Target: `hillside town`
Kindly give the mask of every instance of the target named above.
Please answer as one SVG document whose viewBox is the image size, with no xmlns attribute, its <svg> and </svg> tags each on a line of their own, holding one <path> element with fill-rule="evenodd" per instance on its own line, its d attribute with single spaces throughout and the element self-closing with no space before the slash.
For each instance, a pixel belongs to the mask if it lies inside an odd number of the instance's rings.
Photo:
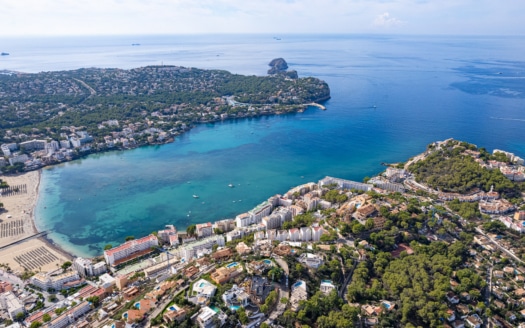
<svg viewBox="0 0 525 328">
<path fill-rule="evenodd" d="M 273 196 L 246 213 L 239 214 L 234 218 L 192 225 L 181 231 L 169 224 L 154 233 L 105 249 L 102 256 L 90 259 L 78 257 L 49 272 L 38 271 L 38 263 L 46 254 L 36 254 L 26 261 L 26 273 L 17 277 L 6 268 L 2 267 L 0 303 L 4 327 L 249 327 L 394 327 L 525 327 L 525 225 L 524 199 L 505 199 L 510 192 L 499 188 L 497 178 L 487 191 L 476 186 L 467 194 L 434 189 L 417 179 L 416 163 L 427 161 L 440 152 L 443 161 L 460 158 L 515 183 L 514 174 L 523 173 L 523 160 L 515 155 L 497 150 L 488 156 L 474 146 L 451 139 L 429 145 L 426 152 L 405 163 L 390 165 L 383 173 L 364 182 L 359 182 L 330 177 L 295 187 L 283 194 Z"/>
</svg>

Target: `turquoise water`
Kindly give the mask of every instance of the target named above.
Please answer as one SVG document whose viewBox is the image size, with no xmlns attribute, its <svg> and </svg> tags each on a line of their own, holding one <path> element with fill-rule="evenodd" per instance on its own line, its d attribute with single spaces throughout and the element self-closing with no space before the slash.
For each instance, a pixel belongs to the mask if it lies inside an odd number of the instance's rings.
<svg viewBox="0 0 525 328">
<path fill-rule="evenodd" d="M 190 224 L 233 217 L 252 208 L 270 196 L 306 182 L 317 181 L 327 175 L 360 181 L 383 170 L 381 163 L 403 161 L 424 150 L 428 143 L 453 137 L 493 149 L 505 149 L 525 157 L 525 118 L 524 109 L 525 87 L 524 38 L 377 36 L 289 36 L 278 42 L 267 36 L 219 36 L 173 37 L 165 36 L 139 40 L 142 47 L 129 47 L 128 38 L 48 39 L 44 42 L 32 43 L 30 39 L 4 41 L 12 54 L 2 61 L 2 68 L 30 71 L 83 67 L 116 67 L 127 68 L 159 63 L 224 69 L 243 74 L 264 74 L 270 59 L 283 56 L 301 76 L 314 76 L 329 82 L 333 98 L 325 103 L 327 111 L 311 108 L 302 113 L 201 125 L 167 145 L 146 147 L 129 151 L 104 153 L 43 170 L 39 201 L 35 210 L 37 228 L 51 231 L 50 238 L 72 253 L 85 256 L 99 255 L 106 244 L 121 244 L 128 235 L 139 237 L 160 229 L 166 224 L 174 224 L 180 231 Z"/>
<path fill-rule="evenodd" d="M 237 311 L 240 307 L 239 305 L 231 305 L 229 308 L 233 311 Z"/>
</svg>

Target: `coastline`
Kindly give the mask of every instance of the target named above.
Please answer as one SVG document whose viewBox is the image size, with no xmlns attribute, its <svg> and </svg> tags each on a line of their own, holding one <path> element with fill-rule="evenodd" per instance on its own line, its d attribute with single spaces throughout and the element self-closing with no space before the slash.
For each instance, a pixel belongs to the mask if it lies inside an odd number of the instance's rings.
<svg viewBox="0 0 525 328">
<path fill-rule="evenodd" d="M 21 191 L 19 192 L 6 193 L 0 197 L 0 202 L 4 203 L 4 209 L 0 214 L 0 230 L 2 230 L 2 236 L 0 239 L 0 262 L 8 265 L 16 274 L 25 271 L 19 257 L 39 249 L 43 252 L 49 252 L 55 255 L 55 260 L 44 263 L 37 269 L 51 272 L 56 266 L 56 265 L 72 259 L 73 255 L 67 252 L 45 236 L 39 236 L 40 231 L 37 229 L 35 211 L 39 197 L 41 174 L 41 170 L 36 170 L 14 175 L 1 176 L 0 179 L 7 182 L 11 187 L 19 187 Z"/>
</svg>

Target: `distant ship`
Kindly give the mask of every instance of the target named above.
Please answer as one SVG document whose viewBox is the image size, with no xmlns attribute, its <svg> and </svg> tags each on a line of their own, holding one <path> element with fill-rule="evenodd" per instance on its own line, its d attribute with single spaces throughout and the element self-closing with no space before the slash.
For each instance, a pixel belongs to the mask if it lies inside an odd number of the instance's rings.
<svg viewBox="0 0 525 328">
<path fill-rule="evenodd" d="M 140 43 L 133 43 L 130 45 L 135 46 L 140 46 Z"/>
<path fill-rule="evenodd" d="M 227 185 L 229 186 L 228 187 L 232 188 L 235 186 L 231 183 Z"/>
<path fill-rule="evenodd" d="M 193 198 L 197 198 L 195 199 L 199 198 L 199 196 L 194 194 L 193 197 Z"/>
<path fill-rule="evenodd" d="M 10 53 L 3 52 L 2 51 L 1 56 L 8 56 L 9 54 Z"/>
</svg>

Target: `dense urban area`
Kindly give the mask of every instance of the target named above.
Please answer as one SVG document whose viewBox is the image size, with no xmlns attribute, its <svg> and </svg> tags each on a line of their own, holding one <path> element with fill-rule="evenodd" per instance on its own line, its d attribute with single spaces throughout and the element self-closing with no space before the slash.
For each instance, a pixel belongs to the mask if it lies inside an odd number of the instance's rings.
<svg viewBox="0 0 525 328">
<path fill-rule="evenodd" d="M 2 263 L 0 304 L 4 326 L 13 327 L 212 327 L 312 327 L 325 328 L 370 327 L 525 327 L 525 241 L 524 160 L 512 154 L 501 150 L 488 151 L 471 144 L 450 139 L 429 144 L 425 152 L 402 163 L 391 164 L 379 175 L 359 182 L 330 177 L 293 188 L 282 195 L 274 195 L 250 211 L 229 219 L 193 225 L 182 231 L 170 224 L 147 236 L 130 236 L 120 245 L 107 245 L 102 256 L 90 259 L 76 258 L 65 262 L 47 273 L 39 269 L 50 255 L 40 248 L 17 259 L 24 269 L 16 272 Z"/>
<path fill-rule="evenodd" d="M 26 165 L 28 170 L 77 158 L 86 154 L 108 150 L 132 148 L 143 145 L 172 142 L 176 136 L 199 124 L 223 120 L 304 111 L 309 105 L 325 109 L 320 103 L 330 98 L 330 90 L 325 82 L 313 77 L 299 78 L 296 71 L 285 71 L 288 67 L 285 61 L 281 58 L 272 61 L 269 76 L 244 76 L 221 70 L 206 70 L 173 66 L 151 66 L 128 70 L 88 68 L 69 71 L 44 72 L 33 74 L 3 71 L 0 75 L 0 141 L 6 160 L 0 160 L 0 165 L 6 173 L 22 171 Z"/>
</svg>

